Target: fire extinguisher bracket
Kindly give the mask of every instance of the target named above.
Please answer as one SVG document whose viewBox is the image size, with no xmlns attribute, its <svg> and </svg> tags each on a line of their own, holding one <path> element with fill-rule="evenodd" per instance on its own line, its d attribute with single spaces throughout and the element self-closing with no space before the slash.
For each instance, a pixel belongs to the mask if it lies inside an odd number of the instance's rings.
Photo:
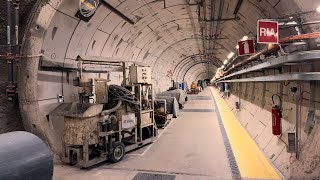
<svg viewBox="0 0 320 180">
<path fill-rule="evenodd" d="M 281 123 L 282 115 L 281 102 L 281 98 L 278 94 L 274 94 L 273 96 L 272 94 L 272 100 L 273 104 L 272 111 L 272 131 L 273 135 L 281 135 L 282 133 L 282 127 Z M 276 105 L 274 101 L 274 96 L 277 96 L 279 99 L 279 105 Z"/>
</svg>

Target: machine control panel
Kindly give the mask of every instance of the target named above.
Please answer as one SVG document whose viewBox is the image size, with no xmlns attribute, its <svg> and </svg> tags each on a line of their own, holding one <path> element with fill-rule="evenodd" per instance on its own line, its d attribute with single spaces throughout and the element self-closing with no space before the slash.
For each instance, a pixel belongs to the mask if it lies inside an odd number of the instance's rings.
<svg viewBox="0 0 320 180">
<path fill-rule="evenodd" d="M 142 83 L 151 84 L 151 68 L 149 67 L 130 66 L 129 71 L 130 69 L 130 82 L 133 83 Z"/>
</svg>

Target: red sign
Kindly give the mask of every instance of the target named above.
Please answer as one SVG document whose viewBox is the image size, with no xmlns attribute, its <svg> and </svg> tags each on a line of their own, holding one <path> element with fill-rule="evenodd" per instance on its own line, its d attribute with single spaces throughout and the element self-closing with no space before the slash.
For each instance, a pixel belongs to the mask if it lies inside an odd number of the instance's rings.
<svg viewBox="0 0 320 180">
<path fill-rule="evenodd" d="M 279 40 L 278 33 L 279 32 L 278 23 L 277 21 L 268 21 L 260 20 L 258 21 L 257 30 L 257 41 L 258 43 L 271 44 L 278 44 Z"/>
<path fill-rule="evenodd" d="M 241 56 L 253 54 L 255 53 L 254 42 L 254 40 L 250 39 L 252 40 L 248 40 L 240 41 L 238 43 L 238 56 Z"/>
</svg>

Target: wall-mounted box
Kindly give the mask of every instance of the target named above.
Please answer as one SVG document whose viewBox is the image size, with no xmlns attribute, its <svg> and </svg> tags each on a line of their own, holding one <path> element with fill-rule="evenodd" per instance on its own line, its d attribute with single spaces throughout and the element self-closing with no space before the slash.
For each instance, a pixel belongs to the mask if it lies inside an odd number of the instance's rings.
<svg viewBox="0 0 320 180">
<path fill-rule="evenodd" d="M 291 131 L 287 132 L 288 137 L 288 141 L 287 152 L 291 153 L 295 153 L 296 151 L 296 133 L 294 131 Z"/>
<path fill-rule="evenodd" d="M 130 76 L 130 83 L 138 83 L 151 84 L 151 68 L 149 67 L 130 66 L 129 68 Z"/>
</svg>

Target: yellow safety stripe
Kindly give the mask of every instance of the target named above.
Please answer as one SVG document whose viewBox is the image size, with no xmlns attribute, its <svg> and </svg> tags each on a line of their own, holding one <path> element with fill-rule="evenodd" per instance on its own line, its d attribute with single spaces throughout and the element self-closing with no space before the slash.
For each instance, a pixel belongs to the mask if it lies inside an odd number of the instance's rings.
<svg viewBox="0 0 320 180">
<path fill-rule="evenodd" d="M 235 157 L 237 163 L 241 174 L 242 178 L 259 179 L 281 179 L 280 177 L 273 167 L 266 158 L 252 139 L 245 129 L 225 102 L 220 96 L 218 92 L 217 92 L 211 88 L 212 93 L 216 101 L 220 114 L 223 123 Z"/>
</svg>

